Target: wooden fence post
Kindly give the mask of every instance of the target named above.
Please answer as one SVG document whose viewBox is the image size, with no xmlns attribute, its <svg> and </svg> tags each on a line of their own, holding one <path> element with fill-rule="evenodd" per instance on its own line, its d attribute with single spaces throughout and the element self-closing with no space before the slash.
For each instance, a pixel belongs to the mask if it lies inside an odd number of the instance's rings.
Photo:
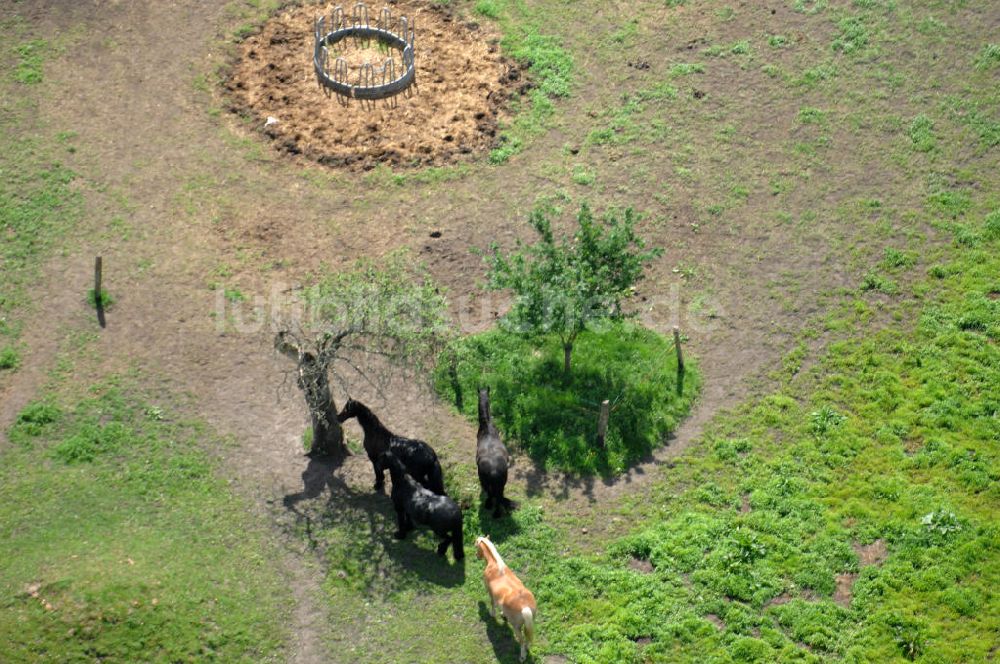
<svg viewBox="0 0 1000 664">
<path fill-rule="evenodd" d="M 673 328 L 673 334 L 677 363 L 677 370 L 680 375 L 684 372 L 684 363 L 681 345 L 679 327 L 675 326 Z"/>
<path fill-rule="evenodd" d="M 99 306 L 103 303 L 101 295 L 102 290 L 102 257 L 98 255 L 95 259 L 94 276 L 94 283 L 95 305 Z"/>
<path fill-rule="evenodd" d="M 94 302 L 97 313 L 98 323 L 102 329 L 106 326 L 104 307 L 104 301 L 102 287 L 102 256 L 95 257 L 94 274 Z"/>
<path fill-rule="evenodd" d="M 600 408 L 600 412 L 598 424 L 598 430 L 597 441 L 599 446 L 603 449 L 606 445 L 606 435 L 609 417 L 609 400 L 602 400 Z"/>
</svg>

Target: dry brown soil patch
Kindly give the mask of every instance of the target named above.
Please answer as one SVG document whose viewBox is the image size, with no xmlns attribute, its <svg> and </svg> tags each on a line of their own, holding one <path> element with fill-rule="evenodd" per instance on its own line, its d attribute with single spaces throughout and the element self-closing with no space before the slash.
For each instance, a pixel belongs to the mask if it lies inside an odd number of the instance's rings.
<svg viewBox="0 0 1000 664">
<path fill-rule="evenodd" d="M 382 162 L 400 166 L 422 166 L 452 163 L 467 155 L 492 147 L 512 88 L 523 83 L 516 65 L 499 53 L 497 36 L 475 23 L 462 22 L 447 11 L 421 2 L 393 3 L 393 15 L 403 15 L 414 22 L 416 82 L 408 92 L 390 100 L 366 102 L 329 95 L 317 82 L 312 63 L 314 20 L 322 13 L 328 16 L 333 5 L 316 5 L 283 9 L 263 25 L 259 33 L 244 39 L 225 83 L 231 111 L 250 117 L 255 127 L 272 139 L 280 150 L 333 166 L 369 169 Z M 380 66 L 387 54 L 347 39 L 340 43 L 341 53 L 354 70 L 365 61 Z M 268 117 L 278 121 L 264 128 Z"/>
</svg>

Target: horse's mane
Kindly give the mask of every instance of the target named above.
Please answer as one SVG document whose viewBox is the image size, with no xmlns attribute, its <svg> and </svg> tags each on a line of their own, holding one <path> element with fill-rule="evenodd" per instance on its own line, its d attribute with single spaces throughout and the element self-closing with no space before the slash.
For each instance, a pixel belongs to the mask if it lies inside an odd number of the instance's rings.
<svg viewBox="0 0 1000 664">
<path fill-rule="evenodd" d="M 490 551 L 497 565 L 499 571 L 502 572 L 506 569 L 506 565 L 492 542 L 486 537 L 481 537 L 478 539 L 485 544 Z"/>
<path fill-rule="evenodd" d="M 356 400 L 352 400 L 354 406 L 357 410 L 356 416 L 360 423 L 362 419 L 366 419 L 377 427 L 384 429 L 387 429 L 368 406 L 361 402 Z"/>
<path fill-rule="evenodd" d="M 491 412 L 489 393 L 487 390 L 481 390 L 479 396 L 478 414 L 479 426 L 479 435 L 481 436 L 486 433 L 500 435 L 493 420 Z"/>
</svg>

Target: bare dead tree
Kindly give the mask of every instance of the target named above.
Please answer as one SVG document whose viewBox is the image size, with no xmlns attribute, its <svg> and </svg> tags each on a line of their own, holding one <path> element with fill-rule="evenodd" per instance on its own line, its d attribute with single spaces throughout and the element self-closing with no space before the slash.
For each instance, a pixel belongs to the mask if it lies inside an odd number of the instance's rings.
<svg viewBox="0 0 1000 664">
<path fill-rule="evenodd" d="M 330 383 L 331 377 L 349 394 L 352 381 L 360 379 L 379 390 L 391 373 L 422 370 L 451 335 L 445 298 L 420 267 L 415 265 L 403 254 L 394 254 L 379 262 L 361 261 L 350 270 L 326 276 L 303 293 L 306 317 L 280 322 L 274 342 L 275 349 L 296 363 L 297 384 L 304 396 L 312 422 L 312 445 L 308 454 L 335 457 L 348 454 Z"/>
</svg>

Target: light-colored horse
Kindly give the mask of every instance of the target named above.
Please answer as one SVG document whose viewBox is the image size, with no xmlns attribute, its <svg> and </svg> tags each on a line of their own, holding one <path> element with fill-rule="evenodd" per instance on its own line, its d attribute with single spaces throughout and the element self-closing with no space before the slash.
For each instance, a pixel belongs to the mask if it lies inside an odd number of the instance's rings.
<svg viewBox="0 0 1000 664">
<path fill-rule="evenodd" d="M 478 558 L 487 560 L 484 572 L 484 577 L 491 604 L 491 615 L 496 618 L 496 605 L 500 606 L 503 615 L 513 628 L 514 636 L 521 645 L 520 660 L 524 661 L 527 655 L 528 647 L 534 639 L 534 622 L 537 610 L 534 596 L 524 585 L 512 570 L 506 565 L 492 542 L 485 536 L 477 538 L 475 543 Z"/>
</svg>

